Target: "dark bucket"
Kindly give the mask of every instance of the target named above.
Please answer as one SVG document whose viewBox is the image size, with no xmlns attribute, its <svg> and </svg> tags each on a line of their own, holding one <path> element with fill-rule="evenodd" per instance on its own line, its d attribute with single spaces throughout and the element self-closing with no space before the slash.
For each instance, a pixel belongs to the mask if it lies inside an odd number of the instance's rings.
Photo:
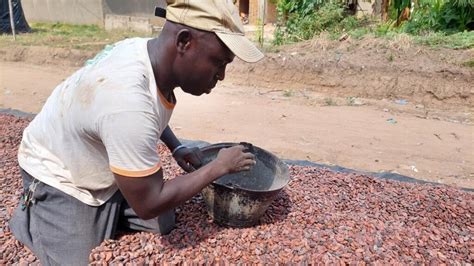
<svg viewBox="0 0 474 266">
<path fill-rule="evenodd" d="M 289 171 L 287 165 L 271 153 L 260 148 L 246 143 L 248 150 L 254 154 L 256 158 L 257 164 L 247 171 L 226 175 L 214 181 L 202 190 L 203 198 L 208 208 L 209 215 L 213 218 L 214 222 L 220 225 L 226 225 L 234 227 L 246 227 L 255 225 L 278 194 L 289 182 Z M 238 143 L 218 143 L 202 148 L 204 165 L 215 159 L 220 149 L 240 144 Z"/>
</svg>

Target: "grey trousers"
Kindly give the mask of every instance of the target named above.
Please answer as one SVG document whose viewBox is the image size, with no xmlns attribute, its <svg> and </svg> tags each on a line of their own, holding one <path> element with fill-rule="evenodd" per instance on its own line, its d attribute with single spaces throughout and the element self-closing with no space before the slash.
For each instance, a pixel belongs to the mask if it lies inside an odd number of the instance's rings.
<svg viewBox="0 0 474 266">
<path fill-rule="evenodd" d="M 118 230 L 132 230 L 145 231 L 163 234 L 167 234 L 174 228 L 175 216 L 174 209 L 154 219 L 146 220 L 139 219 L 118 190 L 109 201 L 100 206 L 90 206 L 58 190 L 35 179 L 21 168 L 24 190 L 27 191 L 32 182 L 38 183 L 33 194 L 34 202 L 27 207 L 23 207 L 21 200 L 9 223 L 10 229 L 15 237 L 33 251 L 43 265 L 87 265 L 90 252 L 104 240 L 113 238 Z"/>
</svg>

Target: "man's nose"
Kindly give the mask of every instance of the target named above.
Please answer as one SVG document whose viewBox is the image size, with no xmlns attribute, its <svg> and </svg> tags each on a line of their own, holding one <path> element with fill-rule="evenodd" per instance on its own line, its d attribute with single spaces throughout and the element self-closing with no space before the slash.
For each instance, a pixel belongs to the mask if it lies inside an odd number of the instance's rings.
<svg viewBox="0 0 474 266">
<path fill-rule="evenodd" d="M 217 73 L 216 78 L 220 81 L 224 80 L 225 76 L 225 67 L 224 67 Z"/>
</svg>

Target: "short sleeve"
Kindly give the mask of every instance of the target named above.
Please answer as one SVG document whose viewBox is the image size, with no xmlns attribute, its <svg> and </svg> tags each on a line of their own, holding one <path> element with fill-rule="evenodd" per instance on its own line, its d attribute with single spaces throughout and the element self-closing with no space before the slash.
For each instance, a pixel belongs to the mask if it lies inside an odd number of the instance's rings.
<svg viewBox="0 0 474 266">
<path fill-rule="evenodd" d="M 99 134 L 108 154 L 110 168 L 112 172 L 123 176 L 132 177 L 141 177 L 150 175 L 156 172 L 160 169 L 160 160 L 157 149 L 160 134 L 158 122 L 156 115 L 148 112 L 131 111 L 129 112 L 121 112 L 113 114 L 109 114 L 101 118 L 99 125 Z"/>
</svg>

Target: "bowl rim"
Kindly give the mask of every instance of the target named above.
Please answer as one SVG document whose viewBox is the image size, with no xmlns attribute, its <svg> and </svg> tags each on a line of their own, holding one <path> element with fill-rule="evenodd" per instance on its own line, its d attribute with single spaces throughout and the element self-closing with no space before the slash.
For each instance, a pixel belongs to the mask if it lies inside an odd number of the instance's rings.
<svg viewBox="0 0 474 266">
<path fill-rule="evenodd" d="M 210 184 L 227 188 L 233 190 L 238 190 L 251 192 L 268 193 L 281 190 L 288 185 L 291 180 L 288 166 L 278 157 L 272 153 L 258 146 L 245 142 L 236 143 L 232 142 L 224 142 L 220 143 L 216 143 L 205 146 L 200 148 L 200 152 L 205 152 L 209 150 L 218 148 L 219 149 L 226 148 L 238 145 L 242 145 L 242 143 L 249 144 L 256 148 L 261 150 L 268 154 L 277 160 L 279 164 L 281 164 L 284 166 L 282 174 L 286 176 L 286 180 L 283 185 L 279 186 L 278 188 L 266 190 L 260 190 L 250 189 L 238 187 L 229 186 L 222 184 L 216 182 L 220 177 L 210 183 Z"/>
</svg>

